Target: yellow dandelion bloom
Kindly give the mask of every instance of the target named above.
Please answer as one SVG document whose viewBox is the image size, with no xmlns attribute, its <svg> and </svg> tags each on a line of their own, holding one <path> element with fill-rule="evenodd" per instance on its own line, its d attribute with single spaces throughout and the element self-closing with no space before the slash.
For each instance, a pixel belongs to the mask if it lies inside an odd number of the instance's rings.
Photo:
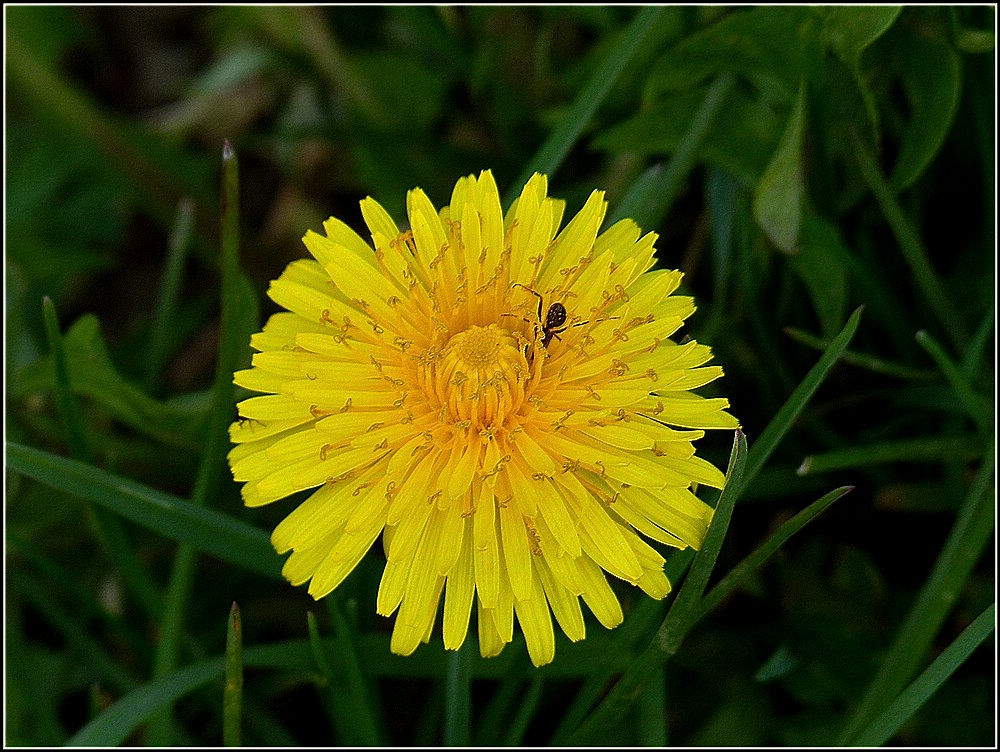
<svg viewBox="0 0 1000 752">
<path fill-rule="evenodd" d="M 660 599 L 670 591 L 661 556 L 643 537 L 675 547 L 700 547 L 714 511 L 690 490 L 694 483 L 722 488 L 724 475 L 694 453 L 693 443 L 709 428 L 735 429 L 726 399 L 704 399 L 689 391 L 721 376 L 721 367 L 708 365 L 710 348 L 692 341 L 680 345 L 669 339 L 695 309 L 691 298 L 675 295 L 682 273 L 653 269 L 655 233 L 642 234 L 633 220 L 622 220 L 600 234 L 607 206 L 599 190 L 560 232 L 564 202 L 547 196 L 547 178 L 535 173 L 505 216 L 491 172 L 458 180 L 448 205 L 438 212 L 420 188 L 407 193 L 408 230 L 403 231 L 371 197 L 360 203 L 375 249 L 335 217 L 324 222 L 325 236 L 309 231 L 302 239 L 313 258 L 293 261 L 267 291 L 282 308 L 252 340 L 253 367 L 235 373 L 235 383 L 262 394 L 239 403 L 240 419 L 231 426 L 231 468 L 247 506 L 265 505 L 304 489 L 317 489 L 272 532 L 278 553 L 290 552 L 282 573 L 320 599 L 339 585 L 381 535 L 387 561 L 377 597 L 378 614 L 396 614 L 390 649 L 406 656 L 431 637 L 443 592 L 443 641 L 448 650 L 463 645 L 476 602 L 480 652 L 493 657 L 512 639 L 515 615 L 535 666 L 549 663 L 555 654 L 552 614 L 571 641 L 586 636 L 580 598 L 607 629 L 624 619 L 605 571 Z"/>
</svg>

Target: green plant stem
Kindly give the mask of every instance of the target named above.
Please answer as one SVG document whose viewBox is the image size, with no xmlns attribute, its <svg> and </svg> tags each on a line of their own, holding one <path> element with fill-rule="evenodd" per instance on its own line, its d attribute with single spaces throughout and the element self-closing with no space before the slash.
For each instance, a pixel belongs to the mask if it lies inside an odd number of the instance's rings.
<svg viewBox="0 0 1000 752">
<path fill-rule="evenodd" d="M 864 178 L 877 200 L 919 288 L 958 351 L 964 351 L 969 339 L 965 324 L 952 304 L 950 296 L 933 267 L 917 230 L 906 216 L 898 199 L 867 146 L 857 134 L 852 134 L 852 143 L 858 163 Z"/>
<path fill-rule="evenodd" d="M 243 665 L 242 622 L 238 604 L 233 602 L 227 624 L 226 651 L 226 676 L 223 695 L 223 744 L 228 747 L 241 746 L 242 734 L 241 728 L 243 689 Z"/>
<path fill-rule="evenodd" d="M 472 712 L 471 679 L 472 640 L 467 639 L 457 651 L 448 651 L 445 680 L 444 747 L 468 747 L 471 740 L 471 718 Z"/>
<path fill-rule="evenodd" d="M 552 177 L 618 79 L 627 64 L 632 58 L 663 11 L 662 7 L 650 6 L 640 9 L 616 44 L 572 104 L 559 125 L 548 137 L 538 152 L 529 162 L 506 198 L 505 205 L 509 205 L 516 196 L 518 191 L 536 171 Z"/>
<path fill-rule="evenodd" d="M 913 676 L 945 618 L 957 599 L 964 584 L 994 528 L 995 496 L 991 489 L 995 466 L 994 443 L 990 443 L 979 471 L 971 486 L 958 517 L 918 597 L 883 661 L 880 669 L 855 708 L 836 744 L 840 746 L 856 744 L 858 735 L 883 713 Z"/>
<path fill-rule="evenodd" d="M 192 496 L 192 503 L 200 507 L 216 496 L 221 482 L 221 469 L 224 464 L 228 438 L 226 427 L 231 420 L 234 397 L 232 375 L 238 363 L 237 354 L 229 344 L 238 323 L 233 319 L 239 309 L 238 292 L 238 275 L 239 220 L 238 207 L 239 188 L 238 165 L 235 153 L 227 140 L 223 150 L 221 218 L 222 253 L 221 263 L 222 279 L 220 339 L 207 437 Z M 173 672 L 178 664 L 178 649 L 188 602 L 194 579 L 197 550 L 191 545 L 181 543 L 176 554 L 167 594 L 167 603 L 154 662 L 153 678 L 158 680 Z M 150 742 L 156 746 L 169 746 L 169 708 L 149 725 Z"/>
</svg>

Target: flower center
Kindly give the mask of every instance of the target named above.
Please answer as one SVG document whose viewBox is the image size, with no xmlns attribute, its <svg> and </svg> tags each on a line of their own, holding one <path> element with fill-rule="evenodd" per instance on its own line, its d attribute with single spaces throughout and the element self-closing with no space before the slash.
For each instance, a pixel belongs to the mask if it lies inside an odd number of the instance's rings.
<svg viewBox="0 0 1000 752">
<path fill-rule="evenodd" d="M 452 336 L 442 351 L 439 359 L 430 366 L 432 373 L 425 383 L 433 384 L 437 395 L 447 410 L 447 417 L 457 422 L 471 421 L 470 428 L 500 427 L 509 413 L 518 409 L 523 401 L 525 382 L 528 376 L 528 365 L 513 334 L 495 324 L 485 327 L 474 325 Z"/>
</svg>

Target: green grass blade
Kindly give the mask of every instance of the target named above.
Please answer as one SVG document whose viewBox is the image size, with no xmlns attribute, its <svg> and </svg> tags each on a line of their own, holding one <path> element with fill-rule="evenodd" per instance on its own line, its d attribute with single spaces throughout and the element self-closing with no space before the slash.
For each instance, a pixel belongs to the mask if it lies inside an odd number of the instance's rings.
<svg viewBox="0 0 1000 752">
<path fill-rule="evenodd" d="M 162 613 L 162 597 L 157 586 L 142 567 L 119 519 L 102 509 L 88 505 L 88 513 L 98 537 L 120 573 L 127 588 L 143 605 L 149 615 L 155 618 Z M 83 416 L 71 387 L 66 353 L 54 305 L 47 295 L 43 301 L 43 317 L 54 369 L 57 408 L 66 431 L 67 439 L 73 458 L 93 464 L 94 456 L 85 435 Z"/>
<path fill-rule="evenodd" d="M 969 339 L 964 322 L 952 304 L 951 297 L 931 263 L 918 231 L 907 217 L 892 187 L 883 174 L 875 158 L 861 138 L 855 135 L 851 140 L 861 173 L 875 197 L 919 288 L 944 329 L 948 333 L 957 350 L 963 351 Z"/>
<path fill-rule="evenodd" d="M 888 705 L 913 676 L 976 563 L 994 528 L 995 494 L 991 485 L 995 467 L 994 445 L 991 441 L 981 467 L 971 486 L 958 517 L 917 599 L 884 659 L 880 669 L 851 715 L 836 745 L 854 744 L 858 734 L 884 712 Z"/>
<path fill-rule="evenodd" d="M 239 235 L 239 184 L 238 161 L 229 141 L 223 147 L 221 217 L 221 317 L 219 350 L 217 355 L 212 404 L 205 443 L 193 491 L 192 502 L 200 507 L 216 496 L 221 485 L 225 456 L 229 445 L 227 427 L 232 419 L 234 400 L 233 373 L 242 359 L 250 333 L 243 334 L 248 325 L 257 323 L 240 320 L 240 277 L 238 265 Z M 167 593 L 166 604 L 154 665 L 154 678 L 169 675 L 177 666 L 179 645 L 189 597 L 194 581 L 197 551 L 191 544 L 182 543 L 176 555 Z M 149 728 L 150 743 L 157 747 L 171 744 L 165 720 L 157 719 Z"/>
<path fill-rule="evenodd" d="M 56 401 L 58 411 L 66 432 L 67 442 L 73 457 L 88 463 L 93 462 L 93 456 L 85 437 L 82 417 L 70 386 L 67 364 L 55 308 L 50 298 L 46 296 L 43 300 L 43 315 L 49 348 L 52 355 L 55 373 Z"/>
<path fill-rule="evenodd" d="M 178 201 L 183 196 L 192 196 L 198 204 L 207 205 L 211 199 L 195 159 L 107 115 L 96 102 L 43 61 L 41 56 L 13 29 L 5 38 L 8 80 L 43 125 L 66 140 L 81 140 L 92 144 L 105 156 L 108 167 L 135 191 L 133 199 L 166 226 L 170 224 Z M 204 237 L 195 235 L 202 249 L 211 248 L 211 243 Z"/>
<path fill-rule="evenodd" d="M 963 355 L 961 365 L 962 373 L 969 378 L 979 370 L 984 355 L 987 351 L 990 341 L 990 335 L 993 331 L 995 322 L 995 309 L 991 307 L 986 314 L 976 331 L 969 346 Z"/>
<path fill-rule="evenodd" d="M 979 437 L 945 437 L 936 436 L 887 442 L 865 446 L 859 446 L 807 456 L 797 470 L 798 476 L 803 476 L 848 468 L 865 468 L 880 464 L 909 461 L 922 463 L 968 461 L 979 457 L 983 450 L 983 440 Z"/>
<path fill-rule="evenodd" d="M 745 486 L 742 481 L 747 461 L 747 446 L 745 437 L 741 431 L 737 430 L 726 476 L 726 483 L 718 501 L 712 521 L 702 547 L 695 556 L 691 568 L 666 618 L 657 633 L 654 643 L 664 655 L 664 660 L 676 652 L 684 637 L 696 621 L 698 606 L 701 600 L 722 546 L 740 490 Z"/>
<path fill-rule="evenodd" d="M 760 546 L 731 570 L 699 603 L 694 621 L 698 621 L 710 612 L 737 589 L 744 580 L 760 567 L 792 537 L 836 501 L 853 489 L 850 485 L 829 492 L 787 521 Z"/>
<path fill-rule="evenodd" d="M 56 599 L 50 597 L 47 589 L 40 586 L 36 580 L 25 573 L 15 569 L 7 573 L 9 583 L 19 591 L 22 597 L 40 613 L 44 622 L 58 634 L 62 635 L 70 649 L 79 655 L 83 667 L 93 678 L 118 691 L 130 691 L 140 683 L 138 679 L 108 652 L 107 648 L 93 636 L 81 619 L 67 611 Z"/>
<path fill-rule="evenodd" d="M 863 731 L 855 737 L 854 746 L 875 747 L 884 745 L 940 687 L 951 675 L 995 629 L 995 603 L 989 606 L 932 662 L 930 666 L 899 695 L 885 711 L 881 714 Z"/>
<path fill-rule="evenodd" d="M 127 739 L 134 730 L 154 714 L 198 687 L 212 680 L 222 678 L 226 659 L 221 656 L 194 664 L 159 680 L 139 687 L 126 695 L 85 726 L 66 742 L 66 746 L 117 746 Z"/>
<path fill-rule="evenodd" d="M 732 74 L 724 73 L 713 81 L 691 123 L 672 155 L 666 168 L 652 167 L 637 179 L 622 201 L 618 203 L 607 223 L 609 225 L 622 218 L 632 218 L 643 228 L 649 229 L 657 227 L 662 223 L 687 180 L 703 140 L 725 100 L 734 80 Z"/>
<path fill-rule="evenodd" d="M 661 622 L 666 608 L 666 603 L 644 598 L 639 600 L 622 625 L 616 629 L 611 638 L 611 648 L 600 659 L 598 651 L 593 649 L 604 634 L 589 636 L 592 652 L 588 660 L 588 668 L 584 673 L 584 683 L 561 720 L 552 737 L 551 745 L 562 746 L 594 707 L 616 675 L 633 662 L 636 656 L 644 650 Z M 674 550 L 667 559 L 663 570 L 671 583 L 679 582 L 689 568 L 696 552 L 691 548 Z"/>
<path fill-rule="evenodd" d="M 922 330 L 917 332 L 915 336 L 917 341 L 932 357 L 945 377 L 959 401 L 967 413 L 980 429 L 988 429 L 993 420 L 993 412 L 992 405 L 985 399 L 976 393 L 968 379 L 959 366 L 947 355 L 942 347 L 926 331 Z"/>
<path fill-rule="evenodd" d="M 269 536 L 265 531 L 221 513 L 202 508 L 180 498 L 80 462 L 14 443 L 6 443 L 6 458 L 9 469 L 65 492 L 97 503 L 113 512 L 177 541 L 188 543 L 198 549 L 244 569 L 281 581 L 281 562 L 270 545 Z"/>
<path fill-rule="evenodd" d="M 171 234 L 168 249 L 167 260 L 154 310 L 149 343 L 146 354 L 146 377 L 145 384 L 147 392 L 155 392 L 162 368 L 166 360 L 168 336 L 173 323 L 174 315 L 180 295 L 180 288 L 184 264 L 191 241 L 193 228 L 194 204 L 190 199 L 182 199 L 178 205 L 177 214 Z"/>
<path fill-rule="evenodd" d="M 666 618 L 647 649 L 629 666 L 610 692 L 567 740 L 567 744 L 577 747 L 600 742 L 607 729 L 616 728 L 621 724 L 638 696 L 655 677 L 659 668 L 676 652 L 694 621 L 701 596 L 710 576 L 726 533 L 742 482 L 747 459 L 746 439 L 741 432 L 737 430 L 726 476 L 726 483 L 718 502 L 713 520 L 701 549 L 695 556 L 693 564 Z"/>
<path fill-rule="evenodd" d="M 540 172 L 551 177 L 556 172 L 600 105 L 604 100 L 662 12 L 662 7 L 651 6 L 640 9 L 619 40 L 569 108 L 560 124 L 548 137 L 538 152 L 528 163 L 506 198 L 505 205 L 509 205 L 533 173 Z"/>
<path fill-rule="evenodd" d="M 861 353 L 845 350 L 841 357 L 844 363 L 848 363 L 872 372 L 910 381 L 932 381 L 938 379 L 938 373 L 929 369 L 919 369 L 893 362 L 865 353 Z M 786 327 L 783 331 L 793 339 L 817 350 L 824 350 L 829 344 L 828 340 L 815 336 L 795 327 Z"/>
<path fill-rule="evenodd" d="M 504 743 L 505 746 L 523 746 L 523 739 L 529 724 L 536 713 L 542 696 L 543 680 L 536 675 L 532 680 L 509 726 Z"/>
<path fill-rule="evenodd" d="M 241 746 L 242 736 L 243 665 L 242 624 L 240 610 L 235 601 L 231 608 L 227 624 L 226 653 L 226 675 L 223 693 L 223 744 L 228 747 Z"/>
<path fill-rule="evenodd" d="M 333 621 L 334 637 L 330 640 L 323 641 L 320 636 L 317 621 L 311 611 L 308 615 L 308 625 L 312 652 L 315 662 L 325 680 L 321 690 L 340 743 L 346 746 L 383 746 L 384 742 L 378 713 L 366 678 L 361 668 L 351 629 L 334 597 L 328 597 L 326 601 Z"/>
<path fill-rule="evenodd" d="M 851 316 L 843 329 L 832 341 L 820 359 L 796 388 L 755 442 L 751 445 L 743 478 L 743 484 L 749 484 L 761 469 L 782 440 L 802 410 L 823 381 L 830 370 L 846 350 L 858 327 L 863 308 L 859 307 Z"/>
<path fill-rule="evenodd" d="M 444 747 L 468 747 L 471 741 L 471 721 L 472 711 L 471 680 L 472 640 L 467 639 L 458 651 L 448 651 L 447 667 L 445 681 Z"/>
</svg>

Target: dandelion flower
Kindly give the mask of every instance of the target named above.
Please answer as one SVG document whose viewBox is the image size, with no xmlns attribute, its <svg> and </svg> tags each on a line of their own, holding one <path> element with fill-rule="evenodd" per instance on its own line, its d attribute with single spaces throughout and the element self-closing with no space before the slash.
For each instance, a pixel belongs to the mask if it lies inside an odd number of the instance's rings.
<svg viewBox="0 0 1000 752">
<path fill-rule="evenodd" d="M 279 553 L 290 552 L 283 575 L 319 600 L 342 582 L 381 535 L 387 561 L 377 596 L 377 613 L 395 617 L 390 649 L 405 656 L 430 639 L 442 594 L 444 647 L 457 650 L 466 638 L 475 602 L 481 655 L 496 656 L 513 638 L 515 616 L 535 666 L 552 661 L 555 647 L 552 615 L 571 641 L 586 636 L 580 598 L 604 627 L 616 627 L 624 616 L 605 573 L 635 585 L 657 600 L 670 592 L 662 555 L 644 539 L 679 548 L 701 546 L 714 510 L 691 492 L 693 483 L 722 488 L 724 474 L 693 452 L 705 429 L 738 427 L 725 399 L 702 398 L 690 392 L 722 375 L 706 345 L 669 339 L 695 309 L 691 297 L 674 295 L 683 274 L 653 269 L 655 236 L 626 219 L 599 233 L 607 206 L 599 190 L 560 232 L 564 202 L 547 196 L 547 178 L 535 173 L 505 216 L 491 172 L 458 180 L 448 205 L 438 212 L 420 188 L 407 193 L 408 230 L 402 230 L 370 196 L 360 203 L 373 247 L 335 217 L 324 222 L 325 236 L 309 231 L 302 240 L 313 258 L 293 261 L 267 291 L 281 308 L 252 339 L 253 367 L 235 373 L 235 383 L 263 395 L 241 401 L 229 460 L 247 506 L 265 505 L 305 489 L 316 489 L 275 528 L 271 540 Z"/>
</svg>

